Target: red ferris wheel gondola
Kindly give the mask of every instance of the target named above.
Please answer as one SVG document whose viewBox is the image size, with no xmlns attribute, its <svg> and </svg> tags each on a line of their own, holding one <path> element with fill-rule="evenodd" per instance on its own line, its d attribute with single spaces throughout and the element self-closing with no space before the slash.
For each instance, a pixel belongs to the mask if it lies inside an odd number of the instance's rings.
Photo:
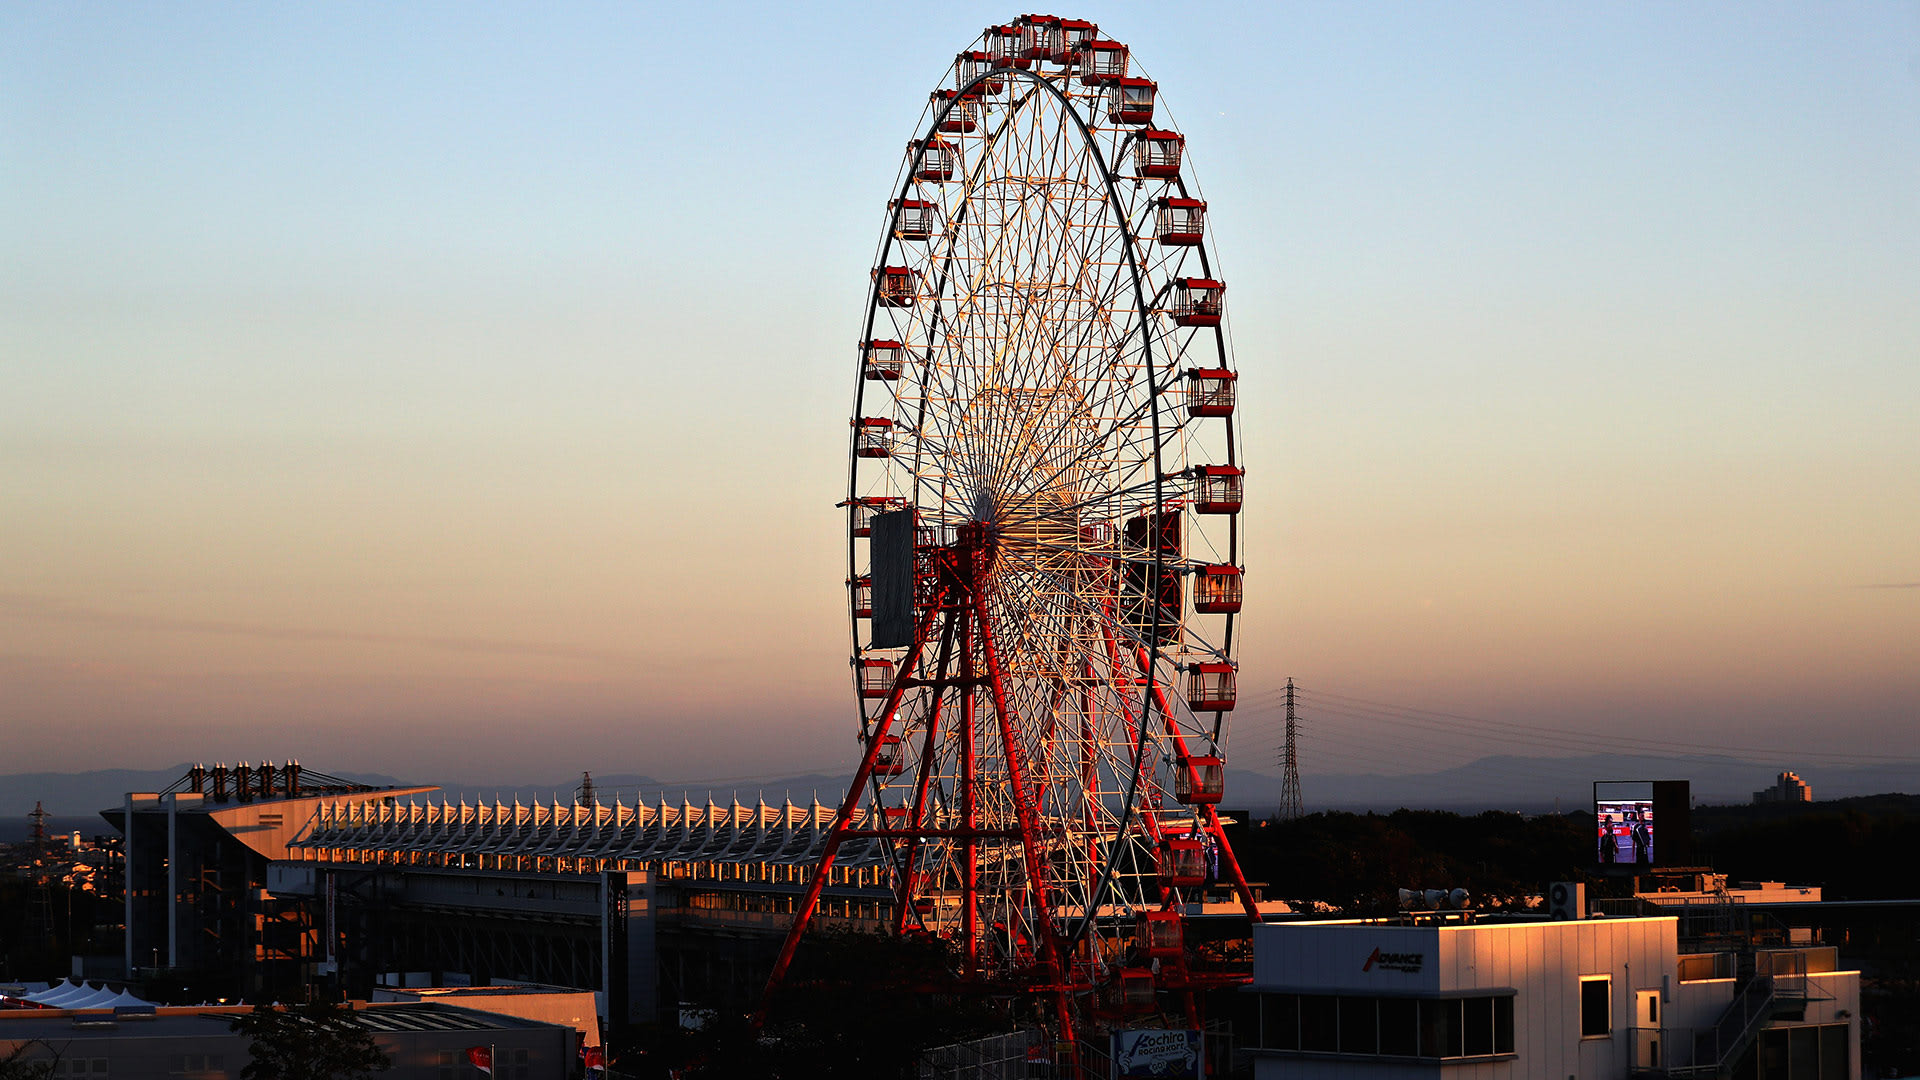
<svg viewBox="0 0 1920 1080">
<path fill-rule="evenodd" d="M 1123 124 L 1146 124 L 1152 121 L 1157 86 L 1152 80 L 1143 78 L 1125 77 L 1112 84 L 1110 91 L 1108 115 L 1113 122 Z"/>
<path fill-rule="evenodd" d="M 1185 138 L 1177 132 L 1158 129 L 1146 129 L 1139 132 L 1133 146 L 1133 157 L 1135 172 L 1139 177 L 1148 179 L 1176 180 L 1180 177 Z"/>
</svg>

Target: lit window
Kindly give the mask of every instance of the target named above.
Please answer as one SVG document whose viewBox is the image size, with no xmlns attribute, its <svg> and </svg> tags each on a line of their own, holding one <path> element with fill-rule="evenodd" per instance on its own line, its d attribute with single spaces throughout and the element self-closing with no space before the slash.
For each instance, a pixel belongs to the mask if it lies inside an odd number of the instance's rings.
<svg viewBox="0 0 1920 1080">
<path fill-rule="evenodd" d="M 1611 976 L 1582 976 L 1580 985 L 1581 1034 L 1583 1038 L 1605 1037 L 1611 1034 Z"/>
</svg>

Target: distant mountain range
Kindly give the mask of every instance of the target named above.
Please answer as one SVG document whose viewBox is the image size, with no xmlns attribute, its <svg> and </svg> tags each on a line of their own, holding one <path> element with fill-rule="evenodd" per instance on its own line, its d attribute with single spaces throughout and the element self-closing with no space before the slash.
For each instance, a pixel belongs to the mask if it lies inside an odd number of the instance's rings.
<svg viewBox="0 0 1920 1080">
<path fill-rule="evenodd" d="M 1306 773 L 1301 783 L 1306 810 L 1392 810 L 1402 807 L 1472 811 L 1498 809 L 1532 812 L 1587 806 L 1594 780 L 1690 779 L 1696 801 L 1707 804 L 1747 803 L 1756 789 L 1770 786 L 1781 768 L 1792 768 L 1810 785 L 1817 800 L 1897 792 L 1920 792 L 1920 762 L 1847 767 L 1751 762 L 1716 756 L 1591 755 L 1553 758 L 1492 756 L 1440 771 L 1411 775 Z M 27 832 L 26 816 L 38 800 L 62 822 L 86 819 L 101 826 L 96 812 L 120 804 L 126 791 L 163 789 L 188 770 L 184 764 L 168 769 L 0 775 L 0 840 L 18 839 Z M 765 800 L 834 803 L 843 796 L 849 776 L 809 774 L 738 785 L 663 781 L 641 774 L 604 774 L 593 778 L 601 801 L 645 799 L 704 803 L 710 796 L 718 802 Z M 447 799 L 545 801 L 570 799 L 580 784 L 576 776 L 558 782 L 512 786 L 442 783 Z M 1229 769 L 1226 805 L 1262 814 L 1280 806 L 1283 780 L 1269 772 Z M 349 773 L 342 778 L 379 786 L 431 783 L 376 774 Z M 64 826 L 94 830 L 95 824 Z"/>
</svg>

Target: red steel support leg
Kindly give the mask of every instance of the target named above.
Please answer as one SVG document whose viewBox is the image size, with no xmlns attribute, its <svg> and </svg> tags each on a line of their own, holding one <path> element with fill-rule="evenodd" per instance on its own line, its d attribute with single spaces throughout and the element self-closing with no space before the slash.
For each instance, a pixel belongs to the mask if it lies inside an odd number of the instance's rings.
<svg viewBox="0 0 1920 1080">
<path fill-rule="evenodd" d="M 964 826 L 969 831 L 962 842 L 962 901 L 964 965 L 965 974 L 971 978 L 979 973 L 978 860 L 977 842 L 971 832 L 978 827 L 977 786 L 975 753 L 977 744 L 974 645 L 970 611 L 963 606 L 958 613 L 961 640 L 962 690 L 961 793 Z"/>
<path fill-rule="evenodd" d="M 909 827 L 914 833 L 908 838 L 903 869 L 897 890 L 895 922 L 895 934 L 904 933 L 913 897 L 920 841 L 920 831 L 924 826 L 925 801 L 937 747 L 940 719 L 945 693 L 944 682 L 947 676 L 955 631 L 954 619 L 949 615 L 942 634 L 940 650 L 936 666 L 936 693 L 930 706 L 927 730 L 916 781 L 916 786 Z"/>
<path fill-rule="evenodd" d="M 1099 864 L 1098 839 L 1100 793 L 1098 789 L 1098 766 L 1095 742 L 1098 735 L 1097 696 L 1094 689 L 1095 670 L 1092 660 L 1083 660 L 1085 683 L 1082 692 L 1082 741 L 1081 780 L 1084 799 L 1084 827 L 1087 838 L 1087 880 L 1093 880 L 1094 870 Z M 1094 934 L 1082 935 L 1088 961 L 1093 960 Z"/>
<path fill-rule="evenodd" d="M 1247 882 L 1221 826 L 1216 808 L 1210 804 L 1202 804 L 1208 831 L 1214 838 L 1228 868 L 1236 890 L 1250 919 L 1257 924 L 1263 921 Z M 1151 685 L 1156 701 L 1175 746 L 1180 765 L 1192 774 L 1194 770 L 1183 736 L 1179 732 L 1163 689 L 1152 675 L 1151 658 L 1143 646 L 1137 649 L 1137 658 Z M 1190 780 L 1197 789 L 1197 776 L 1190 775 Z"/>
<path fill-rule="evenodd" d="M 831 825 L 821 857 L 773 968 L 760 1006 L 752 1020 L 756 1028 L 764 1021 L 767 1002 L 783 978 L 816 907 L 844 834 L 864 793 L 878 750 L 892 723 L 925 644 L 927 631 L 942 604 L 931 604 L 916 626 L 912 644 L 896 673 L 894 683 L 847 794 Z"/>
<path fill-rule="evenodd" d="M 1107 609 L 1110 620 L 1102 626 L 1110 663 L 1110 675 L 1118 691 L 1124 665 L 1119 648 L 1111 632 L 1111 605 Z M 1162 838 L 1157 817 L 1149 813 L 1142 813 L 1140 817 L 1152 842 L 1157 846 Z M 1129 707 L 1123 714 L 1129 746 L 1136 744 L 1139 737 L 1139 729 L 1136 725 Z M 1156 879 L 1163 909 L 1171 906 L 1173 895 L 1170 888 Z M 1131 677 L 1127 677 L 1129 683 L 1135 682 Z M 1131 696 L 1123 693 L 1123 698 Z"/>
<path fill-rule="evenodd" d="M 1219 845 L 1219 849 L 1228 869 L 1236 890 L 1250 919 L 1257 924 L 1263 921 L 1248 883 L 1233 851 L 1225 836 L 1216 807 L 1207 804 L 1205 811 L 1209 829 Z"/>
<path fill-rule="evenodd" d="M 1003 674 L 999 666 L 990 624 L 987 620 L 984 603 L 976 591 L 970 598 L 974 613 L 980 624 L 981 639 L 1011 788 L 1021 829 L 1021 839 L 1029 886 L 1036 912 L 1042 953 L 1054 984 L 1053 993 L 1063 1042 L 1072 1042 L 1074 1037 L 1067 988 L 1067 971 L 1055 933 L 1052 906 L 1043 862 L 1036 844 L 1039 834 L 1037 813 L 1028 793 L 1022 771 L 1021 748 L 1013 728 L 1006 699 Z"/>
</svg>

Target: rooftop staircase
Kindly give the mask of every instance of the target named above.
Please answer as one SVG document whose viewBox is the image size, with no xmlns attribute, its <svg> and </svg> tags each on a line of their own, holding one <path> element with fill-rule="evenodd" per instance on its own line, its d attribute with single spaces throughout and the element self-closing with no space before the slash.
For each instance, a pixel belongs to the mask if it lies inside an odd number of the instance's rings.
<svg viewBox="0 0 1920 1080">
<path fill-rule="evenodd" d="M 1702 1029 L 1637 1029 L 1635 1076 L 1678 1078 L 1729 1078 L 1736 1064 L 1768 1022 L 1780 1016 L 1803 1012 L 1807 1001 L 1805 969 L 1795 972 L 1758 973 L 1747 979 L 1712 1027 Z M 1648 1040 L 1655 1040 L 1649 1053 Z"/>
</svg>

